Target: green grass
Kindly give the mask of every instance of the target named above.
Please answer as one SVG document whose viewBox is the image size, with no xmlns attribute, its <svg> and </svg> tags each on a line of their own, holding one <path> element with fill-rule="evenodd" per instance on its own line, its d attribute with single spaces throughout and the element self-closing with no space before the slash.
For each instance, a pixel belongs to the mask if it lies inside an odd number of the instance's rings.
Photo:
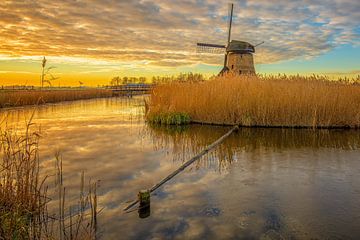
<svg viewBox="0 0 360 240">
<path fill-rule="evenodd" d="M 185 125 L 190 123 L 191 122 L 191 118 L 190 117 L 187 113 L 175 112 L 169 112 L 165 113 L 158 113 L 150 115 L 147 116 L 147 121 L 152 124 L 165 125 Z"/>
</svg>

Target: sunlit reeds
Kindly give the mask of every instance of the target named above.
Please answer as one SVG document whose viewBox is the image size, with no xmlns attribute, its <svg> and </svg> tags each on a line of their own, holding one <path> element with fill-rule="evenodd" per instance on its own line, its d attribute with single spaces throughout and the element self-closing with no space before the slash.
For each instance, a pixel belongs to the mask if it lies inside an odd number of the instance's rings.
<svg viewBox="0 0 360 240">
<path fill-rule="evenodd" d="M 45 213 L 46 197 L 46 189 L 43 184 L 46 179 L 39 179 L 39 160 L 37 151 L 38 147 L 38 133 L 29 133 L 29 124 L 25 135 L 19 137 L 16 133 L 9 131 L 3 131 L 1 134 L 1 140 L 0 144 L 1 150 L 0 181 L 0 234 L 6 239 L 29 239 L 34 236 L 38 236 L 40 230 L 37 226 L 41 226 Z"/>
<path fill-rule="evenodd" d="M 75 89 L 73 90 L 20 90 L 16 91 L 2 90 L 0 92 L 0 108 L 7 107 L 11 107 L 18 106 L 39 104 L 46 103 L 54 103 L 64 101 L 71 101 L 75 100 L 96 98 L 105 97 L 111 97 L 112 95 L 111 90 L 99 89 Z"/>
<path fill-rule="evenodd" d="M 360 127 L 360 86 L 359 81 L 330 81 L 326 77 L 316 76 L 288 76 L 284 75 L 272 76 L 230 76 L 218 77 L 212 80 L 197 82 L 174 82 L 157 86 L 152 92 L 149 103 L 148 119 L 160 114 L 178 112 L 188 114 L 194 122 L 222 124 L 239 124 L 243 126 L 288 127 L 347 127 L 356 128 Z"/>
<path fill-rule="evenodd" d="M 89 187 L 85 186 L 84 173 L 81 177 L 80 190 L 80 196 L 77 204 L 66 204 L 67 197 L 65 188 L 62 178 L 62 161 L 60 155 L 56 156 L 56 168 L 54 172 L 47 175 L 42 171 L 38 152 L 39 132 L 31 130 L 31 122 L 27 126 L 25 133 L 19 133 L 10 129 L 2 129 L 0 136 L 0 239 L 96 239 L 97 215 L 98 212 L 97 205 L 96 183 L 89 183 Z M 49 178 L 56 178 L 56 187 L 51 189 L 57 191 L 57 198 L 52 200 L 49 196 Z M 57 209 L 50 209 L 50 204 L 55 201 L 59 203 Z M 69 205 L 69 211 L 67 211 L 67 205 Z"/>
</svg>

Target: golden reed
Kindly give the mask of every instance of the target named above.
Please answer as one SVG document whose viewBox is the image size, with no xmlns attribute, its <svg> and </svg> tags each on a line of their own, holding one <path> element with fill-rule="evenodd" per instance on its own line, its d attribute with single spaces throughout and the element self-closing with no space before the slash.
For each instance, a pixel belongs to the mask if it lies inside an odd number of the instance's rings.
<svg viewBox="0 0 360 240">
<path fill-rule="evenodd" d="M 0 239 L 51 239 L 88 240 L 97 238 L 97 216 L 98 212 L 97 187 L 97 182 L 89 182 L 89 186 L 86 188 L 84 173 L 81 174 L 80 195 L 77 206 L 70 202 L 65 193 L 68 191 L 63 184 L 62 160 L 59 154 L 56 154 L 56 169 L 54 173 L 44 176 L 49 170 L 42 169 L 40 161 L 38 143 L 39 145 L 40 132 L 31 129 L 32 124 L 30 120 L 26 127 L 25 132 L 18 134 L 15 130 L 8 128 L 4 129 L 0 128 Z M 54 199 L 49 198 L 49 186 L 50 178 L 55 178 L 56 182 L 55 190 L 57 190 L 58 197 Z M 57 201 L 59 205 L 50 211 L 50 206 L 53 201 Z M 66 210 L 69 205 L 69 211 Z"/>
<path fill-rule="evenodd" d="M 290 127 L 330 128 L 337 127 L 360 128 L 360 80 L 332 81 L 323 76 L 288 76 L 284 75 L 272 76 L 234 76 L 228 75 L 207 81 L 193 82 L 195 81 L 175 82 L 159 85 L 153 89 L 149 102 L 148 118 L 161 114 L 175 112 L 181 112 L 189 115 L 193 122 L 220 124 L 239 124 L 243 126 Z"/>
<path fill-rule="evenodd" d="M 0 108 L 5 107 L 11 107 L 28 105 L 32 105 L 46 103 L 54 103 L 64 101 L 71 101 L 75 100 L 95 98 L 104 97 L 111 97 L 112 95 L 111 90 L 99 89 L 84 89 L 82 90 L 22 90 L 8 91 L 4 90 L 0 91 Z"/>
</svg>

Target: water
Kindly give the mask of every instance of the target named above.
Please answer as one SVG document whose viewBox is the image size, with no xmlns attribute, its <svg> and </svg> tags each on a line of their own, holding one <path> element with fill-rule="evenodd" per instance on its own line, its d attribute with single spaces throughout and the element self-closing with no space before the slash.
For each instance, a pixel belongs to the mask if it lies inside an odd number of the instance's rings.
<svg viewBox="0 0 360 240">
<path fill-rule="evenodd" d="M 230 128 L 194 125 L 186 127 L 153 128 L 146 125 L 143 119 L 143 98 L 130 99 L 97 99 L 42 106 L 35 110 L 31 107 L 3 110 L 0 114 L 0 120 L 6 116 L 8 125 L 21 131 L 25 121 L 34 113 L 33 123 L 41 127 L 40 153 L 44 172 L 51 174 L 54 169 L 54 153 L 58 151 L 62 154 L 65 184 L 70 197 L 78 195 L 81 171 L 85 171 L 88 179 L 99 180 L 99 208 L 105 207 L 99 216 L 99 232 L 103 239 L 360 239 L 360 131 L 350 130 L 324 130 L 242 129 L 230 137 L 212 153 L 203 158 L 158 190 L 151 200 L 151 215 L 140 219 L 136 211 L 126 214 L 121 210 L 126 206 L 125 202 L 134 198 L 138 190 L 150 187 L 181 165 L 182 161 L 187 160 L 226 132 Z"/>
</svg>

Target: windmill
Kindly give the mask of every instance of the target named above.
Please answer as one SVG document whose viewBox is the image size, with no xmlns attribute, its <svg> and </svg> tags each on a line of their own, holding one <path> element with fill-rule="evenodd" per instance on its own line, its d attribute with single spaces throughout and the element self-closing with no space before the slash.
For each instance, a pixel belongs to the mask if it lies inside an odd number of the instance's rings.
<svg viewBox="0 0 360 240">
<path fill-rule="evenodd" d="M 206 43 L 197 43 L 197 52 L 216 53 L 225 53 L 224 64 L 223 68 L 219 74 L 221 75 L 225 73 L 230 72 L 237 75 L 244 74 L 255 74 L 255 70 L 253 58 L 253 54 L 255 53 L 255 48 L 265 42 L 262 42 L 254 46 L 248 42 L 236 40 L 231 40 L 231 33 L 233 13 L 233 9 L 234 5 L 230 3 L 229 8 L 229 13 L 228 32 L 227 45 L 212 44 Z"/>
</svg>

